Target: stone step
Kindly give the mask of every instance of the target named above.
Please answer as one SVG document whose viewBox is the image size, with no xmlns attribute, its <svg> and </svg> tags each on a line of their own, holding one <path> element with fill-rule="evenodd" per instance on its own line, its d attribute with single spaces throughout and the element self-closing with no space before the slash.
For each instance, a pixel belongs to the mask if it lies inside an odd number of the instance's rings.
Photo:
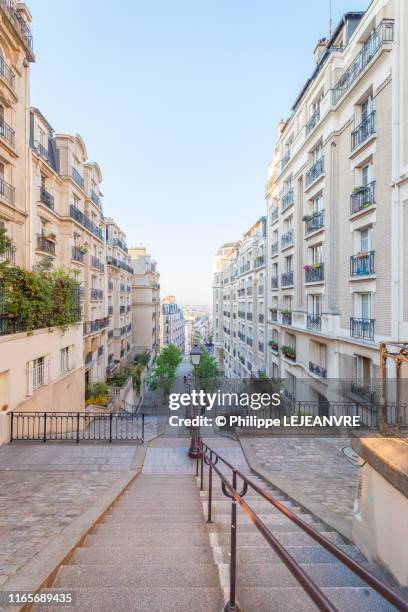
<svg viewBox="0 0 408 612">
<path fill-rule="evenodd" d="M 134 547 L 141 547 L 146 546 L 163 548 L 164 544 L 166 548 L 175 547 L 204 547 L 209 545 L 209 537 L 205 527 L 203 530 L 191 532 L 191 528 L 184 533 L 154 533 L 150 532 L 142 533 L 132 533 L 128 535 L 104 536 L 106 535 L 87 535 L 83 546 L 87 548 L 117 548 L 124 549 Z"/>
<path fill-rule="evenodd" d="M 199 564 L 213 564 L 214 560 L 211 548 L 208 539 L 206 545 L 202 546 L 198 555 L 196 547 L 182 546 L 167 548 L 167 540 L 160 545 L 153 548 L 149 546 L 139 547 L 134 546 L 125 548 L 112 547 L 104 548 L 81 548 L 76 550 L 70 562 L 71 565 L 99 565 L 103 559 L 103 565 L 119 565 L 122 563 L 129 564 L 146 565 L 167 564 L 182 565 L 192 559 Z"/>
<path fill-rule="evenodd" d="M 155 587 L 129 588 L 90 588 L 84 589 L 68 588 L 75 597 L 75 604 L 67 607 L 70 612 L 148 612 L 163 610 L 169 612 L 219 612 L 224 604 L 220 587 L 195 587 L 183 588 L 179 586 L 175 588 L 159 588 Z M 34 612 L 61 612 L 61 605 L 57 606 L 47 605 L 43 607 L 39 604 L 33 607 Z M 56 589 L 43 589 L 42 592 L 47 593 L 66 592 L 67 589 Z"/>
<path fill-rule="evenodd" d="M 186 559 L 185 563 L 176 566 L 172 563 L 145 564 L 141 566 L 127 566 L 123 564 L 115 565 L 103 565 L 103 558 L 101 564 L 91 565 L 67 565 L 61 567 L 55 579 L 54 586 L 58 588 L 104 588 L 108 587 L 123 588 L 139 587 L 150 588 L 165 587 L 169 588 L 186 587 L 217 587 L 219 583 L 218 572 L 214 564 L 197 564 L 195 557 L 191 559 Z"/>
<path fill-rule="evenodd" d="M 250 612 L 264 612 L 268 610 L 276 612 L 316 612 L 317 608 L 301 587 L 291 588 L 280 587 L 254 588 L 244 588 L 237 586 L 237 599 L 243 611 Z M 389 612 L 397 610 L 385 601 L 373 589 L 366 587 L 341 587 L 339 588 L 323 588 L 322 591 L 340 612 Z"/>
<path fill-rule="evenodd" d="M 162 534 L 169 534 L 169 522 L 158 524 L 155 522 L 148 525 L 123 523 L 117 524 L 104 522 L 95 526 L 94 534 L 114 537 L 124 535 L 128 538 L 141 533 L 149 535 L 153 533 Z M 193 524 L 183 523 L 171 525 L 171 534 L 187 534 L 208 533 L 208 529 L 206 524 L 203 520 L 201 523 Z"/>
<path fill-rule="evenodd" d="M 277 513 L 282 514 L 282 511 L 277 508 L 273 505 L 268 502 L 255 500 L 253 501 L 248 500 L 248 501 L 244 498 L 247 502 L 251 509 L 257 512 L 257 514 L 263 513 L 266 514 L 273 513 Z M 215 513 L 224 514 L 231 511 L 231 502 L 228 500 L 224 501 L 218 500 L 212 500 L 212 512 Z M 300 507 L 296 505 L 291 502 L 285 502 L 283 505 L 294 512 L 300 513 L 301 511 Z M 207 509 L 207 504 L 205 504 L 205 508 Z"/>
<path fill-rule="evenodd" d="M 273 584 L 278 584 L 282 587 L 296 587 L 298 584 L 295 578 L 283 564 L 251 564 L 237 567 L 237 583 L 242 587 L 267 587 Z M 349 586 L 358 587 L 362 587 L 366 586 L 363 581 L 346 567 L 338 563 L 309 563 L 301 565 L 318 586 L 323 587 L 344 587 Z"/>
<path fill-rule="evenodd" d="M 313 546 L 315 541 L 304 532 L 293 526 L 292 530 L 286 529 L 274 529 L 274 534 L 281 543 L 286 546 Z M 238 547 L 243 546 L 256 546 L 265 547 L 265 540 L 261 534 L 255 529 L 250 532 L 243 532 L 241 527 L 237 534 L 237 543 Z M 338 532 L 331 531 L 319 531 L 323 536 L 331 542 L 338 545 L 343 545 L 344 541 Z M 219 546 L 229 546 L 230 542 L 230 535 L 228 530 L 216 534 L 217 540 Z"/>
<path fill-rule="evenodd" d="M 163 523 L 169 531 L 175 524 L 183 524 L 188 525 L 205 523 L 205 519 L 201 509 L 194 513 L 189 513 L 185 514 L 177 512 L 171 515 L 171 520 L 166 513 L 161 513 L 149 515 L 141 510 L 137 510 L 133 512 L 122 512 L 113 510 L 112 514 L 105 515 L 104 524 L 118 524 L 122 525 L 130 530 L 132 529 L 149 526 L 156 526 Z"/>
<path fill-rule="evenodd" d="M 290 545 L 285 547 L 288 553 L 292 555 L 297 562 L 302 564 L 331 563 L 341 563 L 337 559 L 326 550 L 320 546 L 314 546 Z M 238 546 L 237 551 L 237 559 L 239 563 L 246 564 L 268 564 L 281 563 L 281 560 L 272 548 L 268 546 Z M 344 545 L 339 548 L 359 563 L 366 563 L 366 559 L 355 547 L 348 545 Z M 230 557 L 230 545 L 217 548 L 223 562 L 228 564 Z"/>
<path fill-rule="evenodd" d="M 265 498 L 258 494 L 253 494 L 248 491 L 244 497 L 245 501 L 253 500 L 256 501 L 266 501 Z M 212 500 L 228 500 L 228 498 L 222 493 L 221 489 L 213 489 Z M 289 501 L 287 496 L 283 493 L 272 496 L 278 501 L 282 503 L 282 502 Z M 200 499 L 208 499 L 208 490 L 203 490 L 205 491 L 200 492 Z"/>
<path fill-rule="evenodd" d="M 129 516 L 131 517 L 140 515 L 157 516 L 165 515 L 168 516 L 181 515 L 198 514 L 202 515 L 202 504 L 189 505 L 186 507 L 183 503 L 180 507 L 174 506 L 168 506 L 154 505 L 150 506 L 142 504 L 140 505 L 124 505 L 118 504 L 105 516 L 119 516 L 124 517 Z"/>
</svg>

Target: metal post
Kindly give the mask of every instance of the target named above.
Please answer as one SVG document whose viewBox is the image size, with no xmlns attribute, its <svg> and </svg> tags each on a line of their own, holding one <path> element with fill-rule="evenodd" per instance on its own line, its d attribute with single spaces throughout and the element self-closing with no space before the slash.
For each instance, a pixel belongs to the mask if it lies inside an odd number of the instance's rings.
<svg viewBox="0 0 408 612">
<path fill-rule="evenodd" d="M 47 413 L 45 411 L 44 413 L 44 426 L 43 441 L 45 444 L 46 440 L 46 417 Z"/>
<path fill-rule="evenodd" d="M 13 442 L 13 418 L 14 416 L 12 411 L 10 414 L 11 415 L 11 419 L 10 434 L 10 443 Z"/>
<path fill-rule="evenodd" d="M 196 477 L 198 477 L 199 473 L 199 453 L 196 458 Z"/>
<path fill-rule="evenodd" d="M 203 491 L 204 487 L 204 468 L 203 449 L 201 445 L 200 447 L 199 446 L 200 450 L 201 465 L 200 484 L 200 491 Z"/>
<path fill-rule="evenodd" d="M 209 477 L 208 498 L 208 514 L 207 523 L 211 523 L 212 521 L 212 514 L 211 516 L 212 510 L 212 458 L 212 451 L 210 451 L 210 462 L 211 462 L 209 466 Z"/>
<path fill-rule="evenodd" d="M 236 500 L 232 497 L 231 504 L 231 535 L 230 558 L 230 597 L 228 602 L 225 607 L 225 612 L 234 612 L 239 609 L 236 603 L 236 544 L 237 516 Z M 235 492 L 237 485 L 237 473 L 234 468 L 233 473 L 232 485 Z"/>
<path fill-rule="evenodd" d="M 142 415 L 142 443 L 144 443 L 144 439 L 145 423 L 145 416 L 143 412 Z"/>
<path fill-rule="evenodd" d="M 109 417 L 109 443 L 113 442 L 112 441 L 112 421 L 113 417 L 112 412 L 110 412 Z"/>
<path fill-rule="evenodd" d="M 386 408 L 386 357 L 385 355 L 386 347 L 385 343 L 380 343 L 380 391 L 379 408 L 380 412 L 379 417 L 379 429 L 381 433 L 385 433 L 387 427 L 386 425 L 387 421 Z"/>
<path fill-rule="evenodd" d="M 80 425 L 80 414 L 78 411 L 77 416 L 77 435 L 76 442 L 79 443 L 79 439 Z"/>
</svg>

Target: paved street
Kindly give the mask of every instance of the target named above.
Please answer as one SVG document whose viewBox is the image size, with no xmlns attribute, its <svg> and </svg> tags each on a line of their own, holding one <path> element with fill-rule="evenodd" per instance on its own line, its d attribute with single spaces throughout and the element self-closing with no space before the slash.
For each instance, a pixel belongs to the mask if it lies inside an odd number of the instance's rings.
<svg viewBox="0 0 408 612">
<path fill-rule="evenodd" d="M 256 438 L 243 438 L 245 447 L 252 451 L 256 464 L 269 475 L 272 482 L 276 482 L 280 487 L 300 501 L 307 502 L 309 508 L 314 509 L 320 507 L 326 515 L 343 524 L 350 530 L 353 517 L 353 507 L 357 492 L 359 473 L 358 467 L 348 460 L 343 453 L 341 449 L 349 447 L 349 438 L 286 437 L 276 436 L 269 438 L 264 437 Z"/>
</svg>

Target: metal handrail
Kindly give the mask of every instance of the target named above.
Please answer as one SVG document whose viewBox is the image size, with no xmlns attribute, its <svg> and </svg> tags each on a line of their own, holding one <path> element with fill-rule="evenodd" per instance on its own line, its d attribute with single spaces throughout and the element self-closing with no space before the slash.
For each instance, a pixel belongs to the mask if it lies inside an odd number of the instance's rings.
<svg viewBox="0 0 408 612">
<path fill-rule="evenodd" d="M 333 611 L 338 610 L 328 599 L 324 593 L 307 574 L 251 508 L 243 499 L 249 486 L 315 540 L 324 548 L 357 575 L 385 599 L 399 610 L 408 611 L 408 603 L 393 589 L 389 587 L 310 525 L 264 490 L 202 441 L 200 441 L 201 451 L 197 458 L 196 473 L 197 477 L 199 470 L 199 462 L 201 462 L 200 479 L 200 489 L 204 490 L 204 463 L 209 466 L 208 522 L 211 523 L 212 486 L 212 469 L 216 472 L 221 480 L 223 493 L 232 500 L 231 514 L 230 599 L 226 609 L 235 610 L 236 606 L 235 594 L 236 580 L 236 535 L 237 531 L 236 516 L 236 503 L 238 503 L 250 520 L 274 550 L 282 561 L 320 610 L 327 611 Z M 233 479 L 232 485 L 216 466 L 219 460 L 232 471 Z M 244 482 L 241 492 L 237 492 L 237 475 Z"/>
</svg>

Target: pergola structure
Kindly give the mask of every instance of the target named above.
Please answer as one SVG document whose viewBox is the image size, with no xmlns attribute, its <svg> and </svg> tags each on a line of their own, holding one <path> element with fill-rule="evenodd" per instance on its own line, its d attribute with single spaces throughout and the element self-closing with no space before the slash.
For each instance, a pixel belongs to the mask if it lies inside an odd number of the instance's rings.
<svg viewBox="0 0 408 612">
<path fill-rule="evenodd" d="M 402 410 L 401 391 L 401 366 L 408 363 L 408 342 L 380 342 L 380 401 L 379 399 L 380 406 L 380 431 L 384 433 L 400 430 Z M 387 398 L 387 364 L 390 359 L 393 362 L 395 367 L 396 377 L 395 382 L 396 386 L 395 391 L 395 419 L 392 419 L 392 424 L 389 423 L 388 405 Z"/>
</svg>

